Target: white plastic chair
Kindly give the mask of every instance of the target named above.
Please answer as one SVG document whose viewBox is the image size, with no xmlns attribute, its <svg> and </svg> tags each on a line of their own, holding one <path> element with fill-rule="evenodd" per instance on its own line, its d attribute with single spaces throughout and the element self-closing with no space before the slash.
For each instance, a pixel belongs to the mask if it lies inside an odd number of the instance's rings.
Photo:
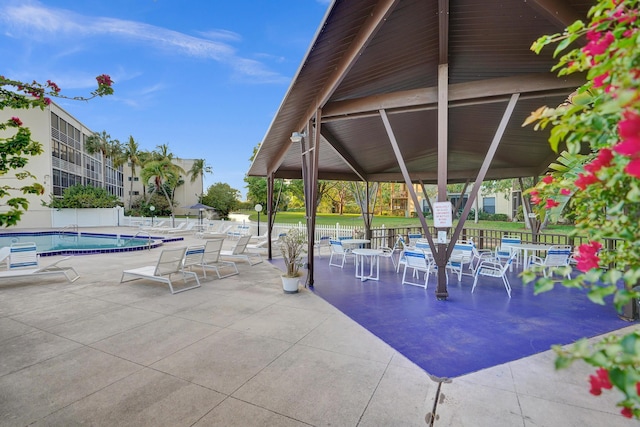
<svg viewBox="0 0 640 427">
<path fill-rule="evenodd" d="M 349 249 L 345 249 L 340 240 L 336 240 L 330 239 L 330 245 L 331 253 L 329 261 L 329 265 L 338 267 L 343 268 L 346 258 L 349 256 L 353 258 L 355 264 L 355 258 Z M 334 263 L 334 257 L 338 260 Z M 341 262 L 338 264 L 337 262 Z"/>
<path fill-rule="evenodd" d="M 411 246 L 415 246 L 416 242 L 418 239 L 422 239 L 422 234 L 416 233 L 412 233 L 408 234 L 408 245 Z"/>
<path fill-rule="evenodd" d="M 422 287 L 427 290 L 429 274 L 433 263 L 432 257 L 421 251 L 416 251 L 406 250 L 404 254 L 406 261 L 404 268 L 402 279 L 402 284 Z M 420 273 L 424 273 L 424 283 L 411 281 L 415 278 L 419 280 Z M 407 275 L 407 270 L 412 270 L 408 279 Z"/>
<path fill-rule="evenodd" d="M 530 260 L 530 265 L 537 266 L 542 268 L 544 277 L 552 276 L 554 268 L 559 267 L 569 266 L 571 256 L 573 252 L 572 246 L 568 245 L 555 245 L 547 250 L 546 258 L 531 255 Z M 570 271 L 568 271 L 565 277 L 570 278 Z"/>
<path fill-rule="evenodd" d="M 404 248 L 404 240 L 402 236 L 398 236 L 395 242 L 393 247 L 391 248 L 387 246 L 382 246 L 377 249 L 384 251 L 379 256 L 383 258 L 390 258 L 395 269 L 397 270 L 398 266 L 396 262 L 395 256 L 396 252 L 401 253 Z"/>
<path fill-rule="evenodd" d="M 331 237 L 329 236 L 321 236 L 320 239 L 314 242 L 314 248 L 317 252 L 318 257 L 321 258 L 322 256 L 322 249 L 325 248 L 329 248 L 330 251 L 330 243 Z"/>
<path fill-rule="evenodd" d="M 496 248 L 495 257 L 498 261 L 505 261 L 510 258 L 511 258 L 511 254 L 515 252 L 516 256 L 515 260 L 516 264 L 519 264 L 519 258 L 520 250 L 509 245 L 512 244 L 520 244 L 521 240 L 520 236 L 515 235 L 511 235 L 505 234 L 501 239 L 500 245 Z"/>
<path fill-rule="evenodd" d="M 501 278 L 509 298 L 511 298 L 511 287 L 507 276 L 507 272 L 517 255 L 517 252 L 513 252 L 503 265 L 497 260 L 483 260 L 477 267 L 474 276 L 474 281 L 471 292 L 473 293 L 478 282 L 479 276 Z"/>
<path fill-rule="evenodd" d="M 462 274 L 465 274 L 464 271 L 465 266 L 470 267 L 473 257 L 473 250 L 474 246 L 473 243 L 467 243 L 456 243 L 452 252 L 449 260 L 446 267 L 453 272 L 457 273 L 458 279 L 460 283 Z M 472 275 L 472 273 L 468 273 L 466 274 Z"/>
</svg>

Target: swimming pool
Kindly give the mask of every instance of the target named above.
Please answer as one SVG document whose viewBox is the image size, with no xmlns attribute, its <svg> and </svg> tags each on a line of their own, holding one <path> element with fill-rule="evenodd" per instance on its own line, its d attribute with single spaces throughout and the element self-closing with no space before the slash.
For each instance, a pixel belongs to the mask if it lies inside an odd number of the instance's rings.
<svg viewBox="0 0 640 427">
<path fill-rule="evenodd" d="M 13 243 L 35 242 L 38 253 L 42 256 L 91 254 L 135 251 L 156 248 L 168 240 L 157 237 L 94 233 L 86 232 L 70 232 L 48 231 L 46 232 L 28 232 L 0 233 L 0 247 L 9 246 Z M 183 240 L 181 237 L 170 240 Z"/>
</svg>

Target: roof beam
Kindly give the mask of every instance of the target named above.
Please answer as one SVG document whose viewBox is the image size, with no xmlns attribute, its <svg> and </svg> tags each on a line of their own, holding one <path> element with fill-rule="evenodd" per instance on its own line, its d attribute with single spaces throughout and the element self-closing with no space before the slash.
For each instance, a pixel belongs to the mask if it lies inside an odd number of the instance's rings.
<svg viewBox="0 0 640 427">
<path fill-rule="evenodd" d="M 490 174 L 486 179 L 498 180 L 501 179 L 510 179 L 516 177 L 529 177 L 542 175 L 544 172 L 535 167 L 519 167 L 515 168 L 492 170 Z M 389 172 L 375 173 L 366 175 L 368 182 L 405 182 L 401 172 Z M 352 173 L 325 171 L 319 171 L 319 179 L 328 180 L 356 181 L 361 179 L 357 174 Z M 449 170 L 448 183 L 460 183 L 464 182 L 471 176 L 476 176 L 478 169 L 474 169 L 453 171 Z M 424 184 L 436 184 L 437 178 L 435 170 L 431 171 L 413 172 L 409 173 L 412 182 L 417 183 L 422 180 Z M 274 178 L 291 179 L 302 179 L 301 170 L 279 170 L 274 173 Z"/>
<path fill-rule="evenodd" d="M 530 0 L 525 3 L 530 6 L 530 7 L 543 13 L 562 29 L 563 29 L 575 22 L 575 21 L 585 19 L 569 4 L 563 0 Z"/>
<path fill-rule="evenodd" d="M 574 74 L 560 78 L 551 73 L 540 73 L 455 84 L 449 85 L 449 104 L 465 101 L 479 101 L 483 99 L 489 100 L 494 97 L 504 97 L 506 101 L 514 92 L 524 95 L 520 98 L 527 98 L 527 94 L 539 92 L 543 93 L 558 89 L 574 89 L 584 84 L 585 80 L 583 75 Z M 437 107 L 438 91 L 436 87 L 417 89 L 329 103 L 323 109 L 323 118 L 368 113 L 373 113 L 377 115 L 380 109 L 388 110 L 429 105 Z"/>
<path fill-rule="evenodd" d="M 352 67 L 363 52 L 368 44 L 384 23 L 387 18 L 391 13 L 399 0 L 382 0 L 378 1 L 369 18 L 362 26 L 359 32 L 332 73 L 326 81 L 323 87 L 318 91 L 316 96 L 295 126 L 292 132 L 301 131 L 313 117 L 318 109 L 322 109 Z M 291 141 L 288 140 L 283 143 L 281 148 L 268 166 L 268 170 L 276 170 L 280 165 L 284 159 L 291 145 Z M 307 62 L 308 57 L 303 60 L 303 64 Z"/>
<path fill-rule="evenodd" d="M 359 176 L 362 181 L 367 181 L 365 172 L 361 165 L 352 157 L 336 137 L 325 127 L 321 127 L 321 134 L 322 136 L 333 150 L 349 167 L 355 174 Z"/>
</svg>

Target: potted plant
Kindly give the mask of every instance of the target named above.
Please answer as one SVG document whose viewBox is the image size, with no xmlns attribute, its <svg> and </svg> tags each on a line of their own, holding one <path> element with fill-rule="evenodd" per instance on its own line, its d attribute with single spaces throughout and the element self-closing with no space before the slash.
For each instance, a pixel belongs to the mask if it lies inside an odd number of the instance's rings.
<svg viewBox="0 0 640 427">
<path fill-rule="evenodd" d="M 307 242 L 303 232 L 296 229 L 291 229 L 285 235 L 280 237 L 280 247 L 286 269 L 286 273 L 282 275 L 283 289 L 285 293 L 294 293 L 298 292 L 298 287 L 299 277 L 302 275 L 299 270 L 303 263 L 303 256 Z"/>
</svg>

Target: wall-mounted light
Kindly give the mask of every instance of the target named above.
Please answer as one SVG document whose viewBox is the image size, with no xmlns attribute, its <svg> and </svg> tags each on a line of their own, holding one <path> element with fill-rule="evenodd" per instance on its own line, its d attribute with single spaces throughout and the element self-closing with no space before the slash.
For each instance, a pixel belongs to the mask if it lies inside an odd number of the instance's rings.
<svg viewBox="0 0 640 427">
<path fill-rule="evenodd" d="M 296 143 L 300 143 L 305 136 L 306 138 L 306 134 L 298 132 L 293 132 L 290 138 L 291 142 Z"/>
</svg>

